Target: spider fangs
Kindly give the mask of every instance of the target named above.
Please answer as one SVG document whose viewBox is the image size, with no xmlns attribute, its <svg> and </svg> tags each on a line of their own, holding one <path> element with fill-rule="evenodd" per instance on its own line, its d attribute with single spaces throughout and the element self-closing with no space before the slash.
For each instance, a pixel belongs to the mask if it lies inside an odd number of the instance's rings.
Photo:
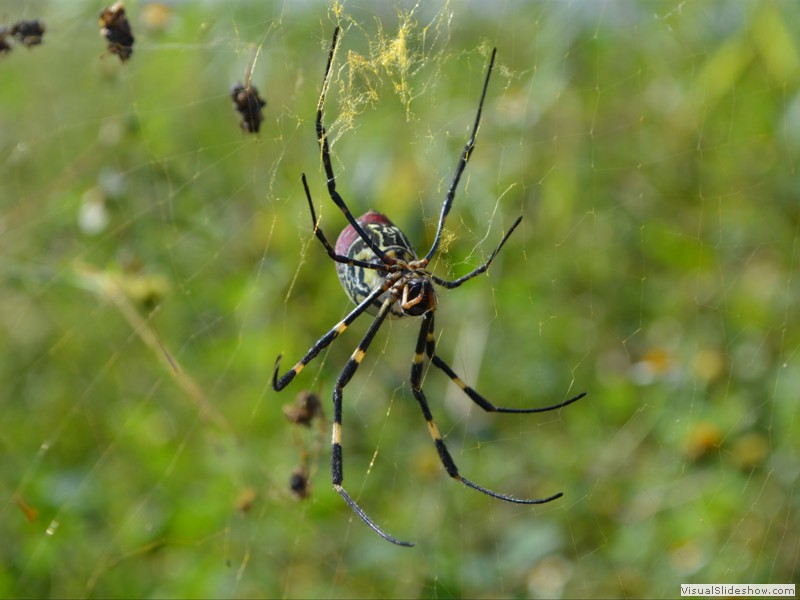
<svg viewBox="0 0 800 600">
<path fill-rule="evenodd" d="M 436 352 L 434 321 L 437 299 L 434 285 L 451 290 L 486 271 L 522 218 L 518 217 L 483 264 L 455 280 L 443 279 L 429 272 L 427 267 L 438 248 L 446 218 L 452 206 L 458 184 L 473 150 L 496 51 L 492 52 L 471 134 L 463 150 L 441 209 L 436 232 L 431 248 L 423 258 L 418 258 L 406 236 L 384 215 L 371 211 L 356 219 L 337 190 L 327 134 L 322 121 L 328 81 L 340 30 L 337 26 L 331 44 L 316 116 L 316 132 L 327 181 L 328 195 L 349 222 L 333 247 L 319 226 L 305 173 L 301 178 L 308 204 L 315 235 L 335 264 L 340 280 L 346 292 L 356 305 L 352 311 L 318 340 L 290 370 L 279 377 L 281 355 L 275 362 L 272 381 L 275 391 L 283 390 L 306 365 L 341 334 L 364 312 L 375 315 L 366 333 L 338 376 L 333 393 L 332 457 L 331 466 L 333 487 L 362 521 L 385 540 L 401 546 L 414 546 L 390 535 L 378 526 L 343 488 L 342 411 L 344 389 L 355 373 L 382 323 L 389 315 L 421 317 L 421 324 L 410 372 L 411 390 L 420 408 L 442 464 L 449 476 L 469 487 L 497 499 L 518 504 L 542 504 L 560 498 L 561 492 L 544 498 L 523 499 L 492 491 L 475 483 L 461 475 L 435 423 L 422 386 L 423 363 L 426 357 L 431 364 L 446 374 L 474 403 L 487 412 L 526 414 L 557 410 L 582 398 L 585 392 L 556 405 L 540 408 L 508 408 L 496 406 L 463 381 Z"/>
</svg>

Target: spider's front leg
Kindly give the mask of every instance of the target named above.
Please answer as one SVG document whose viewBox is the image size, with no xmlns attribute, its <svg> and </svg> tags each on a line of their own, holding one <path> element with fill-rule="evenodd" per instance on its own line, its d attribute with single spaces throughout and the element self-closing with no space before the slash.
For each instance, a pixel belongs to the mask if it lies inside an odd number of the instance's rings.
<svg viewBox="0 0 800 600">
<path fill-rule="evenodd" d="M 512 225 L 503 237 L 498 245 L 495 249 L 485 261 L 484 263 L 469 273 L 455 280 L 451 281 L 445 280 L 434 275 L 430 276 L 435 283 L 449 289 L 457 288 L 465 282 L 487 271 L 493 261 L 522 220 L 522 216 L 519 216 Z"/>
<path fill-rule="evenodd" d="M 343 390 L 355 373 L 376 333 L 387 316 L 391 307 L 397 300 L 396 295 L 393 291 L 387 296 L 365 335 L 351 356 L 337 379 L 333 394 L 334 414 L 332 432 L 332 483 L 334 488 L 357 515 L 374 531 L 384 539 L 397 545 L 411 547 L 413 543 L 402 541 L 384 532 L 363 510 L 350 496 L 343 487 L 343 454 L 341 441 L 342 425 L 342 412 Z"/>
<path fill-rule="evenodd" d="M 432 339 L 433 331 L 433 312 L 425 315 L 421 326 L 411 370 L 411 382 L 412 392 L 420 407 L 442 463 L 449 476 L 465 485 L 490 496 L 494 498 L 517 504 L 541 504 L 549 502 L 563 496 L 561 492 L 545 498 L 535 499 L 522 499 L 507 495 L 498 493 L 483 487 L 461 476 L 457 467 L 433 419 L 427 400 L 421 388 L 422 368 L 426 348 Z M 459 379 L 453 378 L 458 383 Z M 462 390 L 466 387 L 462 384 Z M 492 407 L 497 412 L 497 408 Z M 490 406 L 489 402 L 484 400 Z"/>
<path fill-rule="evenodd" d="M 302 173 L 301 179 L 309 207 L 314 234 L 323 246 L 330 258 L 337 262 L 361 268 L 376 270 L 381 270 L 387 267 L 383 264 L 377 264 L 337 254 L 334 248 L 327 239 L 319 224 L 305 173 Z"/>
<path fill-rule="evenodd" d="M 388 256 L 380 246 L 368 236 L 349 209 L 344 200 L 336 189 L 336 180 L 330 156 L 330 146 L 326 129 L 323 123 L 324 106 L 329 85 L 329 77 L 341 27 L 336 26 L 331 44 L 317 108 L 315 127 L 324 169 L 327 177 L 327 187 L 330 198 L 341 211 L 358 235 L 384 264 L 394 264 L 394 259 Z"/>
</svg>

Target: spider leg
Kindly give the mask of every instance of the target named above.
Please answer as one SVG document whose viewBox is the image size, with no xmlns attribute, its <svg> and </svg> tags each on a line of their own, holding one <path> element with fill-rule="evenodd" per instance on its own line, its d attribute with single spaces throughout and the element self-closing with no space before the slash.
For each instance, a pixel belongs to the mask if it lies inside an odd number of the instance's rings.
<svg viewBox="0 0 800 600">
<path fill-rule="evenodd" d="M 441 370 L 477 405 L 487 412 L 510 413 L 524 414 L 545 412 L 560 409 L 586 396 L 586 391 L 570 399 L 555 405 L 541 408 L 534 408 L 522 409 L 497 407 L 468 385 L 452 370 L 450 366 L 435 353 L 434 320 L 433 314 L 429 312 L 429 323 L 425 346 L 425 352 L 435 366 Z"/>
<path fill-rule="evenodd" d="M 433 243 L 424 260 L 429 261 L 435 253 L 439 245 L 445 220 L 452 206 L 458 184 L 474 148 L 477 131 L 480 121 L 488 86 L 494 63 L 496 54 L 496 48 L 493 48 L 485 79 L 471 135 L 464 148 L 456 168 L 456 172 L 448 190 L 440 214 L 436 234 Z"/>
<path fill-rule="evenodd" d="M 319 225 L 306 177 L 305 173 L 302 173 L 301 178 L 309 206 L 313 226 L 315 235 L 322 244 L 330 258 L 337 262 L 368 269 L 379 270 L 386 270 L 386 265 L 373 263 L 350 258 L 346 256 L 337 254 L 334 248 L 327 239 Z"/>
<path fill-rule="evenodd" d="M 448 281 L 431 274 L 431 279 L 437 284 L 448 289 L 452 289 L 458 287 L 465 282 L 487 271 L 489 267 L 504 245 L 510 236 L 522 220 L 522 216 L 519 216 L 512 225 L 503 237 L 498 245 L 482 265 L 478 267 L 466 275 L 452 281 Z"/>
<path fill-rule="evenodd" d="M 330 157 L 330 151 L 327 133 L 322 121 L 325 101 L 329 83 L 329 77 L 341 27 L 336 26 L 332 40 L 317 109 L 316 124 L 317 139 L 320 146 L 322 160 L 327 179 L 327 186 L 329 194 L 332 200 L 344 215 L 350 224 L 367 245 L 385 264 L 390 265 L 397 261 L 393 258 L 388 256 L 366 233 L 349 210 L 343 199 L 337 191 L 335 177 Z"/>
<path fill-rule="evenodd" d="M 413 546 L 412 543 L 399 540 L 383 531 L 350 496 L 342 486 L 343 478 L 343 456 L 341 440 L 342 426 L 342 408 L 343 390 L 356 371 L 369 346 L 396 299 L 396 295 L 390 293 L 382 305 L 366 333 L 341 372 L 338 378 L 333 392 L 334 414 L 332 430 L 332 483 L 334 488 L 351 508 L 370 528 L 384 539 L 397 545 L 404 546 Z"/>
<path fill-rule="evenodd" d="M 286 387 L 300 371 L 339 336 L 359 316 L 386 290 L 386 286 L 378 286 L 344 318 L 318 340 L 300 360 L 287 372 L 279 378 L 278 376 L 282 354 L 276 360 L 273 372 L 273 387 L 274 391 L 280 391 Z"/>
<path fill-rule="evenodd" d="M 411 383 L 412 391 L 419 404 L 443 466 L 450 477 L 474 489 L 494 498 L 517 504 L 541 504 L 549 502 L 563 496 L 561 492 L 545 498 L 533 499 L 523 499 L 504 494 L 498 493 L 483 487 L 461 476 L 455 463 L 433 419 L 427 400 L 421 388 L 422 367 L 426 347 L 428 343 L 428 335 L 432 328 L 432 313 L 426 313 L 421 326 L 411 370 Z"/>
</svg>

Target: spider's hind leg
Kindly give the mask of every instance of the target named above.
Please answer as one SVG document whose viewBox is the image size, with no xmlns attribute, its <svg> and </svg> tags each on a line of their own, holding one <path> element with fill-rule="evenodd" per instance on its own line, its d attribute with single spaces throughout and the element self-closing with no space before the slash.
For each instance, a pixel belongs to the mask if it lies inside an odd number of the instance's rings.
<svg viewBox="0 0 800 600">
<path fill-rule="evenodd" d="M 422 368 L 425 353 L 433 332 L 433 313 L 427 313 L 423 318 L 417 343 L 411 371 L 411 384 L 413 395 L 419 404 L 443 466 L 450 477 L 474 489 L 497 499 L 519 504 L 541 504 L 549 502 L 563 496 L 561 492 L 545 498 L 523 499 L 504 494 L 498 493 L 483 487 L 467 479 L 461 475 L 435 423 L 424 393 L 421 388 Z M 499 410 L 485 400 L 483 401 L 495 411 Z M 434 355 L 432 348 L 430 353 Z"/>
<path fill-rule="evenodd" d="M 390 293 L 384 301 L 369 328 L 356 349 L 348 360 L 338 378 L 333 393 L 334 413 L 332 431 L 332 453 L 331 466 L 333 487 L 342 497 L 348 505 L 370 528 L 384 539 L 397 545 L 410 547 L 413 543 L 402 541 L 383 531 L 350 496 L 343 487 L 343 453 L 341 440 L 342 426 L 342 410 L 343 390 L 355 373 L 369 346 L 382 323 L 388 315 L 391 307 L 396 300 L 396 296 Z"/>
<path fill-rule="evenodd" d="M 385 291 L 385 287 L 378 286 L 341 321 L 320 338 L 298 362 L 288 371 L 279 377 L 280 364 L 282 355 L 278 356 L 273 369 L 272 383 L 274 391 L 280 391 L 286 387 L 302 369 L 318 355 L 321 351 L 327 347 L 359 316 L 366 311 L 379 296 Z"/>
<path fill-rule="evenodd" d="M 581 393 L 574 397 L 560 403 L 546 407 L 521 409 L 500 407 L 496 406 L 467 384 L 454 372 L 450 366 L 435 353 L 434 323 L 433 315 L 431 315 L 425 342 L 425 351 L 433 364 L 442 371 L 477 405 L 487 412 L 527 414 L 532 413 L 546 412 L 559 409 L 569 405 L 586 396 L 586 392 Z"/>
</svg>

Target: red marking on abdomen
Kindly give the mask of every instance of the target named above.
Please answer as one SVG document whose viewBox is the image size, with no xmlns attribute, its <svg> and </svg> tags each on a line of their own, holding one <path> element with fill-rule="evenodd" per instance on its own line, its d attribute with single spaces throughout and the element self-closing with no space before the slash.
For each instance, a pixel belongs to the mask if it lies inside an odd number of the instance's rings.
<svg viewBox="0 0 800 600">
<path fill-rule="evenodd" d="M 352 225 L 348 224 L 340 234 L 335 245 L 335 250 L 337 254 L 347 256 L 349 249 L 356 240 L 361 238 Z M 384 215 L 376 211 L 369 211 L 355 220 L 362 226 L 366 224 L 373 223 L 381 224 L 394 227 L 394 224 Z"/>
</svg>

